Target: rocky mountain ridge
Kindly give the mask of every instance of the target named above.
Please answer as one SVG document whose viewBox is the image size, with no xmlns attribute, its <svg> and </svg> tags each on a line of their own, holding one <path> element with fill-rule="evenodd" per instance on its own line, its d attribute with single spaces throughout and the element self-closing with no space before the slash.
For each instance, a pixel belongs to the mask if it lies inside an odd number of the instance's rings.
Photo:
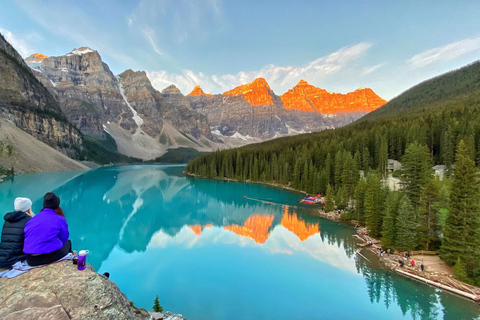
<svg viewBox="0 0 480 320">
<path fill-rule="evenodd" d="M 80 47 L 65 55 L 56 57 L 44 57 L 39 65 L 35 55 L 26 61 L 37 71 L 36 75 L 59 101 L 62 110 L 70 122 L 74 123 L 84 134 L 100 140 L 105 140 L 107 135 L 113 137 L 120 153 L 129 156 L 146 159 L 151 159 L 161 156 L 168 148 L 191 147 L 204 151 L 211 151 L 208 141 L 211 136 L 210 129 L 206 123 L 206 117 L 190 109 L 187 101 L 183 103 L 177 98 L 165 99 L 158 91 L 153 88 L 145 73 L 128 70 L 117 77 L 111 71 L 98 52 L 87 47 Z M 169 101 L 174 101 L 173 105 Z"/>
<path fill-rule="evenodd" d="M 198 85 L 187 97 L 190 101 L 192 108 L 207 116 L 212 132 L 222 139 L 226 137 L 238 137 L 247 143 L 256 142 L 256 139 L 264 140 L 287 135 L 319 131 L 330 128 L 343 126 L 356 120 L 367 113 L 380 107 L 386 102 L 370 89 L 359 89 L 354 92 L 345 94 L 331 93 L 323 89 L 312 86 L 302 79 L 296 86 L 279 97 L 271 89 L 265 79 L 259 78 L 248 84 L 242 85 L 218 95 L 206 95 Z"/>
<path fill-rule="evenodd" d="M 284 93 L 281 97 L 285 109 L 290 110 L 295 110 L 309 112 L 316 112 L 324 114 L 350 113 L 353 112 L 372 112 L 387 102 L 381 98 L 368 88 L 360 88 L 352 92 L 345 94 L 328 92 L 324 89 L 318 88 L 309 84 L 305 80 L 301 80 L 296 86 Z"/>
<path fill-rule="evenodd" d="M 224 92 L 223 95 L 237 96 L 242 95 L 245 100 L 252 106 L 270 105 L 274 104 L 272 97 L 275 95 L 264 78 L 256 78 L 253 82 L 243 85 L 237 87 L 231 90 Z"/>
<path fill-rule="evenodd" d="M 213 94 L 208 94 L 203 92 L 202 87 L 201 89 L 200 85 L 198 85 L 186 96 L 206 96 L 211 97 L 212 95 Z"/>
<path fill-rule="evenodd" d="M 50 92 L 35 76 L 32 71 L 14 48 L 0 35 L 0 88 L 0 117 L 7 120 L 36 138 L 57 150 L 73 158 L 79 157 L 83 149 L 81 133 L 67 121 L 56 99 Z"/>
<path fill-rule="evenodd" d="M 298 85 L 280 96 L 275 94 L 265 79 L 259 78 L 252 82 L 215 95 L 205 93 L 200 86 L 196 86 L 186 97 L 173 84 L 160 92 L 153 87 L 145 72 L 128 70 L 117 76 L 113 75 L 107 64 L 103 62 L 98 52 L 87 47 L 80 47 L 63 56 L 51 57 L 36 53 L 25 60 L 36 72 L 37 77 L 58 101 L 64 114 L 84 134 L 103 141 L 107 135 L 112 136 L 119 152 L 125 155 L 147 159 L 152 159 L 161 155 L 171 148 L 188 147 L 203 151 L 209 151 L 239 146 L 283 136 L 317 131 L 342 126 L 356 120 L 366 113 L 379 107 L 386 102 L 369 89 L 360 89 L 354 92 L 345 94 L 330 93 L 323 89 L 317 88 L 302 80 Z"/>
</svg>

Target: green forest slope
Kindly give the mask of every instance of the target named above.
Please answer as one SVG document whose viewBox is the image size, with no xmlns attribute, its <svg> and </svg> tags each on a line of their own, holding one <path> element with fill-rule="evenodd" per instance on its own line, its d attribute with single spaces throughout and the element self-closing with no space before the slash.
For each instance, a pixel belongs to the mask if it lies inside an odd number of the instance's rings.
<svg viewBox="0 0 480 320">
<path fill-rule="evenodd" d="M 470 65 L 428 80 L 417 85 L 409 89 L 380 108 L 370 113 L 358 120 L 359 121 L 369 120 L 396 115 L 401 115 L 410 112 L 417 114 L 429 109 L 437 109 L 443 107 L 447 107 L 462 102 L 478 102 L 480 98 L 480 63 L 478 61 Z"/>
</svg>

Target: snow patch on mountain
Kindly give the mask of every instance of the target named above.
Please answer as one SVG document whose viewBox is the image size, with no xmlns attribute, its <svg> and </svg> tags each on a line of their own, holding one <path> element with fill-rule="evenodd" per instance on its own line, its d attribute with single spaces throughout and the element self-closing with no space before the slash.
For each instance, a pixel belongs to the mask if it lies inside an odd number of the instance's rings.
<svg viewBox="0 0 480 320">
<path fill-rule="evenodd" d="M 121 94 L 125 102 L 132 112 L 133 113 L 133 117 L 132 117 L 138 128 L 137 130 L 141 130 L 140 128 L 143 124 L 144 123 L 143 119 L 139 116 L 136 110 L 131 106 L 126 97 L 124 91 L 122 84 L 120 83 L 120 79 L 118 79 L 118 86 Z"/>
<path fill-rule="evenodd" d="M 69 53 L 65 56 L 80 55 L 87 53 L 93 52 L 95 51 L 91 49 L 86 47 L 81 47 L 83 48 L 76 49 L 76 48 L 74 49 Z"/>
</svg>

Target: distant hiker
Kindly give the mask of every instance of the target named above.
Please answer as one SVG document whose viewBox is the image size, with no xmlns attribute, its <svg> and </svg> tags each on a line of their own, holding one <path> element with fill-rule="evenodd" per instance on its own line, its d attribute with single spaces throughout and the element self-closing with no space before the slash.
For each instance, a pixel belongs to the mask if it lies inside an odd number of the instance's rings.
<svg viewBox="0 0 480 320">
<path fill-rule="evenodd" d="M 379 248 L 379 252 L 381 257 L 383 257 L 383 249 L 381 248 Z"/>
<path fill-rule="evenodd" d="M 24 251 L 27 255 L 27 261 L 30 266 L 37 266 L 54 262 L 62 258 L 70 252 L 72 252 L 71 247 L 71 243 L 68 239 L 69 235 L 68 226 L 63 211 L 60 207 L 60 200 L 58 196 L 51 192 L 49 192 L 44 195 L 43 209 L 26 224 L 24 229 L 25 235 Z"/>
<path fill-rule="evenodd" d="M 424 266 L 422 262 L 420 266 L 422 272 L 424 272 Z"/>
<path fill-rule="evenodd" d="M 411 266 L 414 267 L 415 267 L 415 262 L 413 258 L 411 261 Z"/>
<path fill-rule="evenodd" d="M 0 268 L 9 268 L 18 261 L 22 261 L 26 259 L 26 255 L 23 251 L 24 243 L 24 227 L 34 214 L 31 209 L 32 201 L 27 198 L 18 197 L 14 201 L 14 211 L 9 213 L 5 214 L 4 219 L 5 220 L 2 231 L 0 246 Z"/>
<path fill-rule="evenodd" d="M 398 261 L 401 268 L 402 267 L 403 268 L 404 267 L 404 263 L 403 260 L 399 259 Z"/>
<path fill-rule="evenodd" d="M 387 250 L 387 255 L 390 256 L 390 251 L 391 251 L 389 247 Z"/>
</svg>

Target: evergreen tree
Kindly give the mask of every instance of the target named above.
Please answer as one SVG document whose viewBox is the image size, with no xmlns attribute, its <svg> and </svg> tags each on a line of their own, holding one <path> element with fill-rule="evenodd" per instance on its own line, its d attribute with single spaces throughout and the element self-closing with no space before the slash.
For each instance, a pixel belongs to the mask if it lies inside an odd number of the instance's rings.
<svg viewBox="0 0 480 320">
<path fill-rule="evenodd" d="M 415 249 L 416 245 L 416 226 L 417 228 L 416 215 L 411 200 L 405 195 L 400 201 L 397 218 L 396 225 L 396 233 L 395 246 L 398 250 L 405 251 L 410 251 Z"/>
<path fill-rule="evenodd" d="M 395 247 L 396 229 L 396 221 L 398 214 L 399 203 L 401 198 L 401 192 L 390 192 L 386 200 L 386 212 L 385 216 L 383 220 L 382 231 L 382 237 L 381 241 L 382 243 L 382 247 L 387 248 L 393 249 Z"/>
<path fill-rule="evenodd" d="M 383 179 L 385 179 L 387 175 L 388 167 L 388 146 L 387 141 L 385 137 L 382 137 L 380 145 L 380 148 L 378 157 L 379 161 L 378 168 Z"/>
<path fill-rule="evenodd" d="M 366 147 L 365 147 L 362 154 L 362 170 L 363 170 L 365 175 L 366 175 L 371 165 L 371 159 L 369 149 Z"/>
<path fill-rule="evenodd" d="M 335 204 L 333 198 L 333 191 L 331 186 L 330 183 L 327 187 L 327 191 L 325 199 L 325 208 L 326 212 L 330 212 L 334 210 L 335 208 Z"/>
<path fill-rule="evenodd" d="M 163 312 L 164 308 L 160 305 L 159 300 L 159 298 L 157 294 L 155 300 L 154 298 L 153 311 L 156 312 L 161 312 L 159 313 Z"/>
<path fill-rule="evenodd" d="M 339 189 L 342 182 L 342 174 L 344 166 L 345 161 L 344 160 L 344 153 L 339 150 L 336 154 L 335 157 L 334 170 L 334 187 L 337 191 Z"/>
<path fill-rule="evenodd" d="M 345 190 L 346 196 L 346 205 L 349 201 L 354 195 L 355 187 L 359 179 L 358 168 L 355 161 L 352 157 L 350 153 L 347 152 L 345 156 L 343 172 L 342 173 L 342 186 Z"/>
<path fill-rule="evenodd" d="M 405 192 L 410 199 L 414 208 L 418 208 L 421 196 L 426 185 L 432 177 L 432 171 L 429 151 L 427 147 L 414 142 L 409 145 L 405 151 L 405 154 L 402 158 L 402 182 L 405 187 Z"/>
<path fill-rule="evenodd" d="M 367 183 L 366 181 L 363 177 L 358 183 L 355 189 L 355 208 L 356 218 L 359 224 L 361 225 L 365 225 L 365 194 L 367 187 Z"/>
<path fill-rule="evenodd" d="M 364 204 L 365 208 L 365 224 L 369 233 L 373 237 L 378 238 L 381 233 L 381 226 L 382 222 L 381 209 L 382 190 L 381 185 L 379 178 L 376 174 L 370 173 L 367 178 L 367 185 L 365 193 L 365 200 Z"/>
<path fill-rule="evenodd" d="M 439 219 L 438 215 L 439 201 L 440 181 L 437 179 L 432 179 L 426 186 L 420 201 L 418 225 L 417 231 L 418 241 L 423 249 L 429 250 L 432 242 L 439 240 L 439 227 L 438 223 Z"/>
<path fill-rule="evenodd" d="M 471 280 L 468 276 L 465 267 L 465 265 L 459 256 L 455 264 L 452 268 L 453 274 L 454 274 L 456 279 L 463 282 L 471 282 Z"/>
<path fill-rule="evenodd" d="M 469 277 L 475 278 L 480 276 L 478 273 L 478 266 L 480 259 L 479 229 L 480 225 L 479 217 L 480 213 L 479 196 L 479 184 L 477 172 L 474 162 L 470 157 L 469 151 L 463 140 L 460 140 L 457 149 L 455 167 L 450 196 L 450 207 L 445 224 L 445 228 L 444 237 L 441 250 L 441 256 L 447 263 L 452 264 L 460 258 L 465 265 Z"/>
<path fill-rule="evenodd" d="M 347 191 L 345 187 L 343 186 L 337 191 L 335 199 L 335 204 L 338 209 L 344 209 L 347 207 L 348 203 L 349 200 Z"/>
</svg>

